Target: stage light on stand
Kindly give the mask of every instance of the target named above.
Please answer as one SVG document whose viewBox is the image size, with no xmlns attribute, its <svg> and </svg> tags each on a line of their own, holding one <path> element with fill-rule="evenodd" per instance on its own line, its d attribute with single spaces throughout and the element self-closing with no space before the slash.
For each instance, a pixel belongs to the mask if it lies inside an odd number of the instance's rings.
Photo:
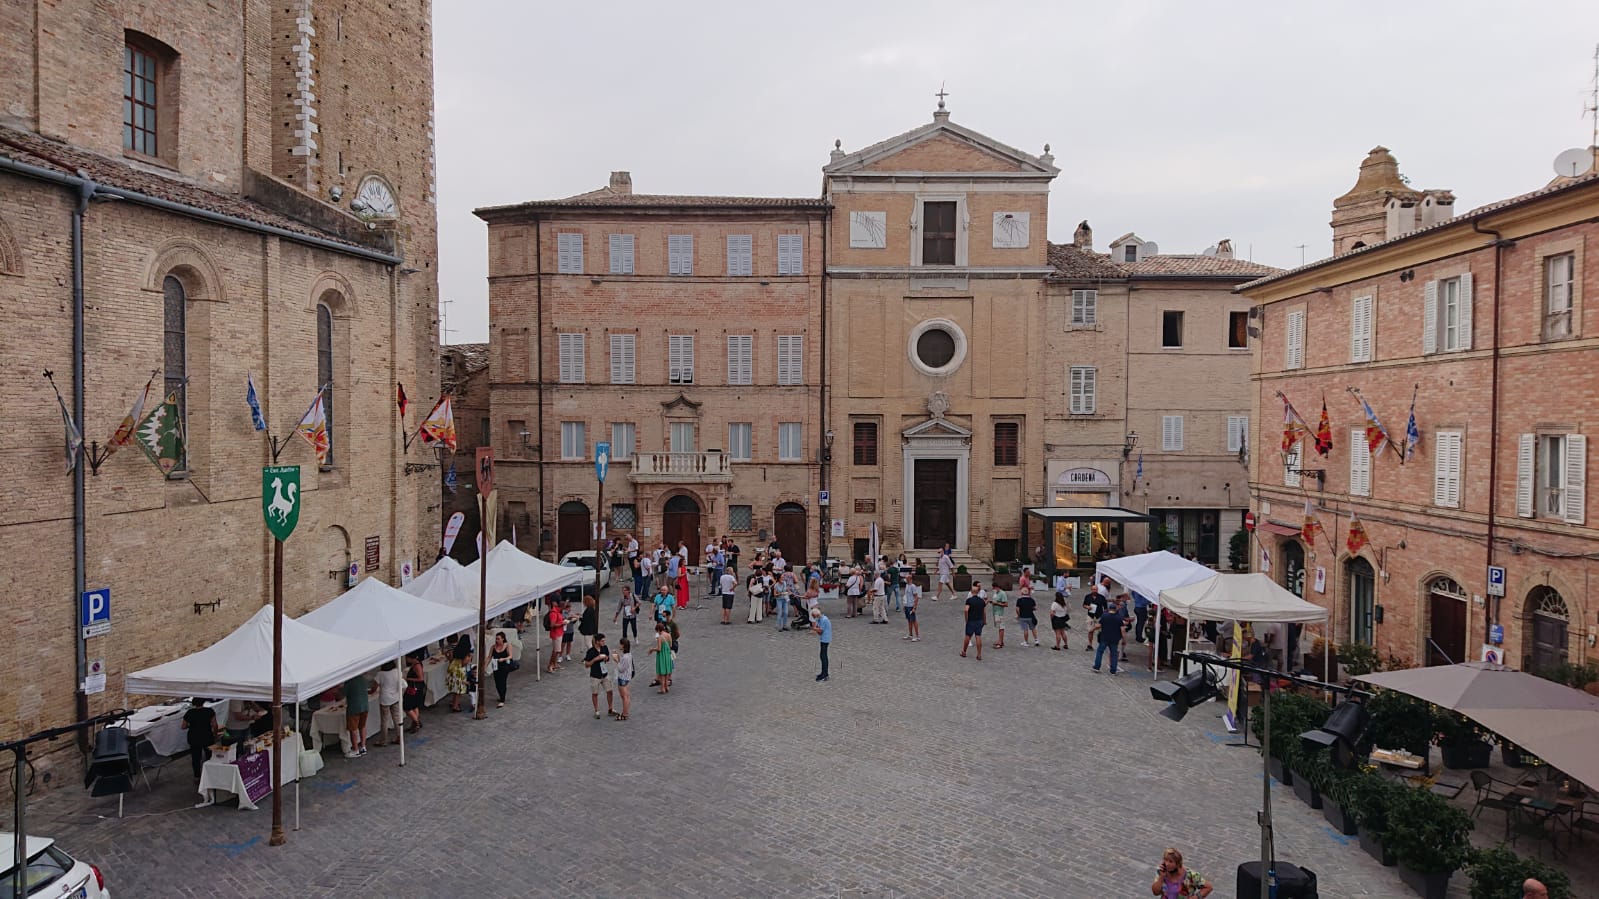
<svg viewBox="0 0 1599 899">
<path fill-rule="evenodd" d="M 1306 752 L 1315 752 L 1325 748 L 1331 750 L 1332 761 L 1335 767 L 1349 767 L 1355 760 L 1355 748 L 1363 736 L 1369 721 L 1369 715 L 1359 701 L 1345 701 L 1333 710 L 1321 728 L 1300 734 L 1302 746 Z"/>
<path fill-rule="evenodd" d="M 1155 683 L 1150 686 L 1151 696 L 1154 700 L 1169 703 L 1159 714 L 1175 721 L 1181 721 L 1192 708 L 1216 697 L 1219 693 L 1216 676 L 1206 667 L 1172 681 Z"/>
</svg>

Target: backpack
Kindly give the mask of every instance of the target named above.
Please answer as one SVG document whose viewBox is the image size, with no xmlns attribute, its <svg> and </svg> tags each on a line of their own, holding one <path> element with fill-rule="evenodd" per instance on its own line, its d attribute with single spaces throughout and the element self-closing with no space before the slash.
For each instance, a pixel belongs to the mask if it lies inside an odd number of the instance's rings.
<svg viewBox="0 0 1599 899">
<path fill-rule="evenodd" d="M 559 614 L 556 610 L 552 609 L 543 616 L 543 624 L 544 630 L 548 633 L 552 633 L 554 629 L 554 625 L 552 619 L 553 615 Z"/>
</svg>

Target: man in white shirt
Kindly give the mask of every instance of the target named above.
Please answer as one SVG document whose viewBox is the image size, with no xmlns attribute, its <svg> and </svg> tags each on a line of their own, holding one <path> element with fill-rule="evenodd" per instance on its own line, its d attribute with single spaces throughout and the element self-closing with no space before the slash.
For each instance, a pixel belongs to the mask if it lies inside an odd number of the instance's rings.
<svg viewBox="0 0 1599 899">
<path fill-rule="evenodd" d="M 874 563 L 874 575 L 870 586 L 873 618 L 871 623 L 888 623 L 886 597 L 886 588 L 881 565 Z"/>
<path fill-rule="evenodd" d="M 653 578 L 655 571 L 655 562 L 651 555 L 645 554 L 639 557 L 639 567 L 642 587 L 636 593 L 641 596 L 650 596 L 653 592 Z"/>
<path fill-rule="evenodd" d="M 787 562 L 783 557 L 780 549 L 774 549 L 771 561 L 772 568 L 775 574 L 780 577 L 787 567 Z"/>
<path fill-rule="evenodd" d="M 720 584 L 719 588 L 721 597 L 722 615 L 721 625 L 731 625 L 731 613 L 736 591 L 736 577 L 727 569 L 723 569 L 720 578 Z"/>
<path fill-rule="evenodd" d="M 863 571 L 858 565 L 850 571 L 846 584 L 846 618 L 858 617 L 862 595 L 865 583 Z"/>
<path fill-rule="evenodd" d="M 934 595 L 931 599 L 935 602 L 943 595 L 943 591 L 948 587 L 952 599 L 956 596 L 953 585 L 954 566 L 951 555 L 940 551 L 937 559 L 938 585 Z"/>
</svg>

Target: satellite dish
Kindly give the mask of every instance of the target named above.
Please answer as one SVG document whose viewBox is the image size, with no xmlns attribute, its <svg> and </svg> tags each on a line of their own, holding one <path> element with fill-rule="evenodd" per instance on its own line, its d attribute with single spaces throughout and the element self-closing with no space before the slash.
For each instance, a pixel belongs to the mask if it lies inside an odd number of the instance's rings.
<svg viewBox="0 0 1599 899">
<path fill-rule="evenodd" d="M 1556 174 L 1563 177 L 1579 177 L 1586 174 L 1594 167 L 1594 151 L 1591 149 L 1573 148 L 1559 154 L 1554 160 L 1553 167 Z"/>
</svg>

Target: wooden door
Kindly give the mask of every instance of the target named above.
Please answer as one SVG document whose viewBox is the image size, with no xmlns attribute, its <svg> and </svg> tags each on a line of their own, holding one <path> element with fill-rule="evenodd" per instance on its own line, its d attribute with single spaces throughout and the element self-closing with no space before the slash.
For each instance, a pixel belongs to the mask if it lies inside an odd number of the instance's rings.
<svg viewBox="0 0 1599 899">
<path fill-rule="evenodd" d="M 1426 648 L 1427 666 L 1455 664 L 1465 661 L 1466 646 L 1467 604 L 1457 597 L 1440 593 L 1431 593 L 1429 597 L 1430 615 L 1430 641 Z"/>
<path fill-rule="evenodd" d="M 774 514 L 774 539 L 790 567 L 802 567 L 806 561 L 808 527 L 805 508 L 796 503 L 786 503 L 777 507 Z"/>
<path fill-rule="evenodd" d="M 588 508 L 583 502 L 569 501 L 561 505 L 558 510 L 557 545 L 557 552 L 559 556 L 578 549 L 589 549 L 592 545 L 590 513 Z"/>
<path fill-rule="evenodd" d="M 1546 676 L 1567 660 L 1568 621 L 1540 611 L 1531 615 L 1532 637 L 1531 672 Z"/>
<path fill-rule="evenodd" d="M 668 551 L 676 552 L 679 541 L 686 542 L 689 552 L 689 565 L 698 565 L 702 541 L 700 535 L 700 507 L 692 497 L 680 495 L 669 499 L 663 509 L 663 520 L 662 535 Z"/>
<path fill-rule="evenodd" d="M 917 549 L 941 549 L 945 543 L 956 544 L 956 520 L 957 461 L 953 459 L 915 459 L 914 464 L 915 541 Z"/>
</svg>

